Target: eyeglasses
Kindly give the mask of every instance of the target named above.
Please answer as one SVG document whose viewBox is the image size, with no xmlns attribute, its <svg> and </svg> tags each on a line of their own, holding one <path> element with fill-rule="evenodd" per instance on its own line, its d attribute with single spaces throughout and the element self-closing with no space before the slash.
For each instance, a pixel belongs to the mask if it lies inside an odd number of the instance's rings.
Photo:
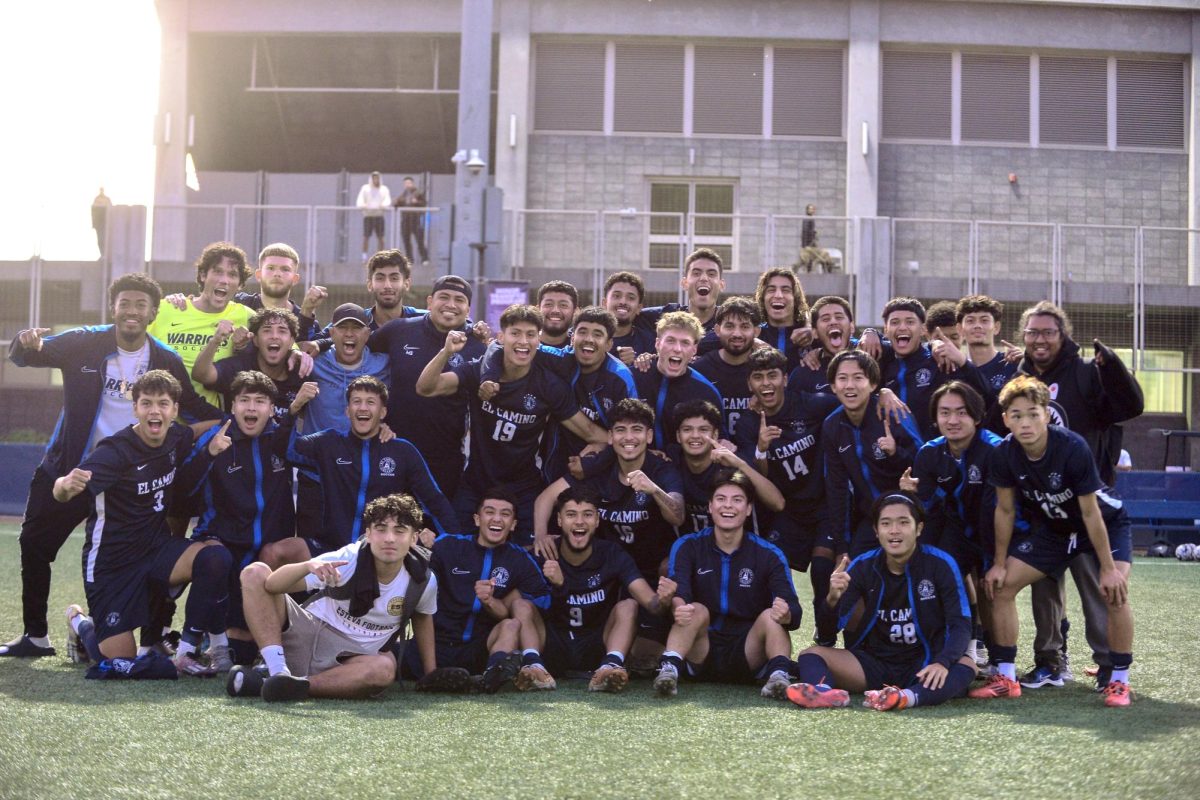
<svg viewBox="0 0 1200 800">
<path fill-rule="evenodd" d="M 1025 329 L 1023 332 L 1025 339 L 1034 340 L 1040 339 L 1048 341 L 1059 337 L 1060 331 L 1057 329 Z"/>
</svg>

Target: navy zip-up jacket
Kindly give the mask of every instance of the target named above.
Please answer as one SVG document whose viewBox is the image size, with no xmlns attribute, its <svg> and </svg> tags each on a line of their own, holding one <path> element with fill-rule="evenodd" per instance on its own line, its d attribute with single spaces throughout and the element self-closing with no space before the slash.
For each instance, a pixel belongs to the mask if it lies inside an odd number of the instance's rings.
<svg viewBox="0 0 1200 800">
<path fill-rule="evenodd" d="M 653 449 L 663 449 L 674 442 L 679 423 L 673 411 L 678 404 L 694 400 L 704 400 L 712 403 L 717 410 L 722 412 L 722 427 L 724 429 L 723 400 L 718 389 L 704 376 L 691 367 L 678 377 L 669 379 L 660 372 L 655 364 L 646 372 L 637 371 L 633 373 L 635 387 L 639 398 L 650 404 L 655 411 L 655 434 Z M 723 429 L 717 433 L 718 438 L 724 437 L 726 433 Z"/>
<path fill-rule="evenodd" d="M 775 597 L 785 599 L 792 614 L 787 629 L 794 630 L 799 626 L 802 612 L 791 577 L 791 571 L 781 550 L 755 535 L 746 532 L 739 548 L 730 555 L 717 546 L 713 529 L 709 527 L 678 539 L 672 548 L 669 560 L 668 577 L 677 583 L 676 596 L 688 603 L 702 603 L 710 613 L 710 630 L 739 635 L 748 630 L 763 611 L 771 607 Z"/>
<path fill-rule="evenodd" d="M 507 542 L 494 548 L 486 548 L 479 544 L 475 535 L 448 534 L 438 537 L 433 546 L 430 567 L 437 579 L 438 593 L 438 609 L 434 617 L 435 635 L 439 641 L 457 643 L 469 642 L 480 637 L 485 637 L 498 621 L 484 610 L 473 589 L 477 581 L 491 579 L 494 583 L 493 597 L 501 599 L 514 589 L 542 611 L 550 610 L 551 593 L 540 569 L 530 554 L 514 543 Z"/>
<path fill-rule="evenodd" d="M 904 419 L 902 424 L 919 445 L 938 435 L 936 421 L 930 416 L 929 405 L 933 393 L 939 386 L 952 380 L 962 381 L 978 391 L 985 402 L 985 406 L 990 405 L 995 401 L 995 394 L 976 366 L 968 361 L 953 373 L 942 372 L 933 356 L 931 346 L 925 343 L 908 356 L 901 357 L 897 355 L 891 345 L 885 343 L 880 360 L 881 387 L 891 389 L 911 410 L 911 416 Z"/>
<path fill-rule="evenodd" d="M 57 478 L 75 468 L 82 460 L 99 412 L 107 362 L 118 350 L 114 325 L 79 327 L 44 339 L 40 350 L 28 350 L 21 345 L 19 338 L 14 338 L 10 346 L 9 359 L 18 366 L 59 368 L 62 372 L 64 405 L 41 464 L 42 469 L 52 477 Z M 181 384 L 180 415 L 187 423 L 222 418 L 222 412 L 200 397 L 192 386 L 190 376 L 177 353 L 159 340 L 147 335 L 149 343 L 149 368 L 169 371 Z"/>
<path fill-rule="evenodd" d="M 994 515 L 997 494 L 988 480 L 990 453 L 1002 440 L 990 431 L 980 428 L 962 456 L 957 459 L 951 452 L 945 437 L 940 436 L 925 443 L 918 451 L 913 464 L 912 475 L 919 480 L 918 494 L 929 512 L 942 498 L 941 511 L 952 530 L 979 543 L 993 543 Z"/>
<path fill-rule="evenodd" d="M 215 536 L 223 543 L 247 551 L 242 566 L 252 562 L 263 545 L 295 535 L 295 511 L 292 494 L 292 469 L 285 459 L 295 418 L 287 413 L 280 424 L 270 421 L 259 436 L 252 438 L 245 435 L 234 421 L 226 432 L 232 442 L 231 446 L 214 457 L 208 452 L 208 445 L 221 428 L 216 425 L 200 437 L 184 464 L 185 471 L 199 466 L 203 471 L 195 482 L 184 488 L 192 495 L 202 493 L 206 508 L 194 530 L 192 537 Z"/>
<path fill-rule="evenodd" d="M 301 437 L 293 431 L 287 454 L 289 460 L 316 473 L 324 495 L 323 542 L 332 550 L 356 541 L 362 532 L 362 514 L 367 503 L 373 499 L 399 492 L 412 494 L 419 502 L 427 515 L 426 526 L 439 534 L 458 529 L 456 514 L 435 481 L 419 451 L 408 440 L 397 438 L 381 444 L 378 435 L 364 441 L 351 433 L 342 434 L 331 428 Z"/>
<path fill-rule="evenodd" d="M 954 559 L 949 554 L 935 547 L 920 544 L 904 568 L 918 643 L 923 650 L 922 666 L 936 662 L 949 669 L 965 652 L 971 637 L 971 614 L 962 578 Z M 829 640 L 835 638 L 838 631 L 846 628 L 856 604 L 861 600 L 865 604 L 864 627 L 846 634 L 847 649 L 853 649 L 870 642 L 868 635 L 878 620 L 878 608 L 883 598 L 884 572 L 887 568 L 886 557 L 881 548 L 875 548 L 857 556 L 847 568 L 851 584 L 842 596 L 835 611 L 823 599 L 819 605 L 822 611 L 818 624 L 819 636 Z"/>
</svg>

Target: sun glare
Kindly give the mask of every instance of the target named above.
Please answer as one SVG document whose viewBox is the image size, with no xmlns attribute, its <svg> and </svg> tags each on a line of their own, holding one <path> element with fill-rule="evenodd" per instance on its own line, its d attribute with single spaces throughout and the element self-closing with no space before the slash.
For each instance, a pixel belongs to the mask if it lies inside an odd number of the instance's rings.
<svg viewBox="0 0 1200 800">
<path fill-rule="evenodd" d="M 94 260 L 98 255 L 89 208 L 101 185 L 114 204 L 150 205 L 153 198 L 154 168 L 153 126 L 157 103 L 160 40 L 158 20 L 152 0 L 45 0 L 15 4 L 6 10 L 6 43 L 0 50 L 5 123 L 0 134 L 0 170 L 5 190 L 0 196 L 0 260 L 25 259 L 38 254 L 49 260 Z"/>
</svg>

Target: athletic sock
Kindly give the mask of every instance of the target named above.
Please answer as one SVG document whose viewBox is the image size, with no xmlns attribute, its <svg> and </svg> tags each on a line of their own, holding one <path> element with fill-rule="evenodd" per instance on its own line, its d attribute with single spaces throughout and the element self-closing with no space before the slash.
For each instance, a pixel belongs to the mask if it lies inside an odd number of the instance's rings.
<svg viewBox="0 0 1200 800">
<path fill-rule="evenodd" d="M 498 651 L 490 654 L 487 664 L 488 668 L 499 665 L 507 659 L 511 654 L 507 651 Z"/>
<path fill-rule="evenodd" d="M 911 708 L 915 706 L 919 703 L 918 697 L 915 693 L 913 689 L 904 689 L 900 691 L 906 700 L 906 707 Z"/>
<path fill-rule="evenodd" d="M 270 645 L 263 647 L 260 651 L 270 676 L 280 674 L 290 674 L 286 662 L 284 651 L 281 645 Z"/>
<path fill-rule="evenodd" d="M 1015 664 L 1017 652 L 1017 646 L 1009 646 L 993 645 L 990 654 L 1000 674 L 1011 680 L 1016 680 L 1016 673 Z"/>
<path fill-rule="evenodd" d="M 975 670 L 961 663 L 954 663 L 950 668 L 942 687 L 938 689 L 927 689 L 918 682 L 904 691 L 912 694 L 909 706 L 918 705 L 931 706 L 940 704 L 964 694 L 974 678 Z"/>
<path fill-rule="evenodd" d="M 227 635 L 224 631 L 220 633 L 209 633 L 209 644 L 210 648 L 215 647 L 229 647 L 229 640 Z"/>
<path fill-rule="evenodd" d="M 541 665 L 541 654 L 537 649 L 529 648 L 522 651 L 522 666 L 528 666 Z"/>
<path fill-rule="evenodd" d="M 795 673 L 800 682 L 816 685 L 825 684 L 829 672 L 827 663 L 821 656 L 814 653 L 801 653 L 795 661 Z"/>
<path fill-rule="evenodd" d="M 71 621 L 71 625 L 94 664 L 104 659 L 100 651 L 93 621 L 88 616 L 80 614 Z"/>
<path fill-rule="evenodd" d="M 232 568 L 232 556 L 224 546 L 210 546 L 202 549 L 195 556 L 192 567 L 191 586 L 185 608 L 185 639 L 195 631 L 224 633 L 226 629 L 226 618 L 229 601 L 229 575 Z"/>
<path fill-rule="evenodd" d="M 193 632 L 185 630 L 183 637 L 178 645 L 176 649 L 176 656 L 179 657 L 187 656 L 194 652 L 198 649 L 198 641 L 193 642 L 189 640 L 189 635 Z"/>
<path fill-rule="evenodd" d="M 772 676 L 775 672 L 781 672 L 790 677 L 795 671 L 795 662 L 786 656 L 781 655 L 769 659 L 760 675 Z"/>
<path fill-rule="evenodd" d="M 1132 661 L 1132 653 L 1124 653 L 1110 652 L 1110 657 L 1112 665 L 1112 675 L 1111 680 L 1129 685 L 1129 672 Z"/>
<path fill-rule="evenodd" d="M 813 556 L 809 566 L 810 581 L 813 589 L 814 622 L 820 618 L 822 608 L 828 593 L 830 578 L 835 568 L 834 562 L 831 558 L 824 556 Z"/>
<path fill-rule="evenodd" d="M 617 666 L 624 666 L 624 654 L 619 651 L 609 651 L 602 660 L 601 665 L 610 664 Z"/>
<path fill-rule="evenodd" d="M 48 635 L 36 636 L 27 635 L 28 640 L 33 644 L 39 647 L 47 648 L 50 647 L 50 641 Z"/>
<path fill-rule="evenodd" d="M 664 651 L 661 658 L 661 664 L 669 664 L 675 667 L 678 671 L 682 672 L 683 668 L 683 659 L 681 655 L 674 651 Z"/>
</svg>

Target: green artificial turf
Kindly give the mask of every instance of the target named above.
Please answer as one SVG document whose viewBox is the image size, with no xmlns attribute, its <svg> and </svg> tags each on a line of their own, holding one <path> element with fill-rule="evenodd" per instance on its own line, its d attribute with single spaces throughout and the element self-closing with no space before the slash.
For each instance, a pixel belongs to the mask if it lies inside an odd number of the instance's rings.
<svg viewBox="0 0 1200 800">
<path fill-rule="evenodd" d="M 1106 709 L 1081 674 L 1086 662 L 1081 623 L 1070 636 L 1079 683 L 1028 692 L 1019 700 L 954 701 L 940 707 L 887 714 L 857 708 L 811 712 L 759 698 L 754 688 L 685 684 L 673 700 L 656 699 L 647 681 L 634 682 L 624 695 L 589 695 L 583 682 L 569 681 L 550 694 L 452 697 L 420 695 L 396 688 L 374 701 L 312 701 L 285 707 L 226 697 L 222 681 L 189 679 L 159 683 L 89 682 L 63 656 L 33 661 L 0 660 L 0 798 L 249 797 L 515 797 L 610 797 L 993 798 L 1200 798 L 1200 625 L 1200 564 L 1138 560 L 1131 589 L 1137 624 L 1133 683 L 1138 697 L 1129 709 Z M 15 524 L 2 524 L 0 536 L 0 641 L 20 633 L 19 563 Z M 77 533 L 59 555 L 51 600 L 51 637 L 62 647 L 62 608 L 82 599 Z M 1027 658 L 1032 631 L 1023 597 L 1022 658 Z M 812 633 L 808 619 L 794 637 L 798 646 Z M 796 581 L 806 608 L 810 593 L 805 576 Z M 1071 615 L 1082 622 L 1072 589 Z"/>
</svg>

